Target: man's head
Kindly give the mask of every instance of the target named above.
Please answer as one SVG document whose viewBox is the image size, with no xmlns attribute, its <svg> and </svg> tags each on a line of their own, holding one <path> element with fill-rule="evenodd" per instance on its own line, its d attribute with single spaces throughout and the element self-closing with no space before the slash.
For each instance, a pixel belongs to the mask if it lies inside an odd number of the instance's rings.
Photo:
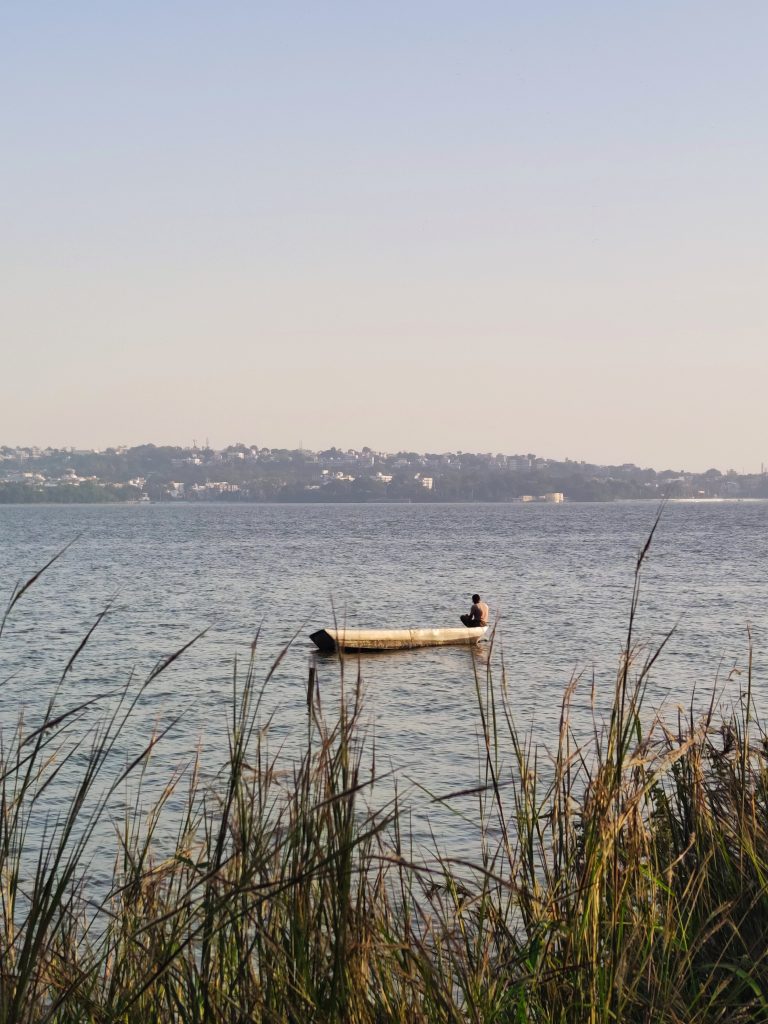
<svg viewBox="0 0 768 1024">
<path fill-rule="evenodd" d="M 472 602 L 476 604 L 480 602 L 480 595 L 478 594 L 473 594 L 472 597 Z"/>
</svg>

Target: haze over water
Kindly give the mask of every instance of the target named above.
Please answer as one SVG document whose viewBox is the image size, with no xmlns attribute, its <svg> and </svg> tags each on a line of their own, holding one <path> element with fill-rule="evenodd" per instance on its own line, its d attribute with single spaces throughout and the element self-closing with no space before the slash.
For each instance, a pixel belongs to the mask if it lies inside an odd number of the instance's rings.
<svg viewBox="0 0 768 1024">
<path fill-rule="evenodd" d="M 5 732 L 23 711 L 28 724 L 37 722 L 70 654 L 110 597 L 115 605 L 65 684 L 60 700 L 62 709 L 122 684 L 134 666 L 142 678 L 156 662 L 208 626 L 208 633 L 146 692 L 119 756 L 126 758 L 153 729 L 183 711 L 183 717 L 162 742 L 152 762 L 160 779 L 191 756 L 201 736 L 208 769 L 215 770 L 226 756 L 225 735 L 231 700 L 233 658 L 247 657 L 250 640 L 259 632 L 259 670 L 262 677 L 287 642 L 291 649 L 265 690 L 263 718 L 274 711 L 271 746 L 294 752 L 306 737 L 306 672 L 314 651 L 306 636 L 338 618 L 357 626 L 454 625 L 476 588 L 488 601 L 499 626 L 490 666 L 500 683 L 502 652 L 517 722 L 544 743 L 554 743 L 563 688 L 574 673 L 585 673 L 574 702 L 573 725 L 587 738 L 590 730 L 589 695 L 593 672 L 600 706 L 607 705 L 625 636 L 634 565 L 657 511 L 650 502 L 604 505 L 199 505 L 0 507 L 0 579 L 6 594 L 72 538 L 79 539 L 21 600 L 0 643 L 0 718 Z M 768 503 L 737 503 L 672 503 L 666 508 L 645 570 L 637 637 L 653 645 L 677 622 L 677 629 L 652 676 L 648 705 L 688 703 L 696 687 L 698 705 L 706 704 L 718 672 L 727 696 L 737 697 L 746 677 L 727 677 L 734 666 L 747 667 L 747 622 L 752 628 L 756 702 L 766 709 Z M 486 671 L 488 653 L 446 648 L 361 658 L 370 742 L 375 738 L 378 772 L 394 767 L 432 792 L 445 793 L 477 783 L 477 723 L 474 670 Z M 439 839 L 454 847 L 472 843 L 466 824 L 431 810 Z M 320 658 L 320 693 L 331 705 L 339 687 L 336 659 Z"/>
</svg>

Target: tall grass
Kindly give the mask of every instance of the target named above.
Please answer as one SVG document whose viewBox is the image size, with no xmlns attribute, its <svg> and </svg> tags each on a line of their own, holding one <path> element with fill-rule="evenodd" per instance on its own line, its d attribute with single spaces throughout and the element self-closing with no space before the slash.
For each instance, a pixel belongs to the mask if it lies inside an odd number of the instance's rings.
<svg viewBox="0 0 768 1024">
<path fill-rule="evenodd" d="M 625 649 L 617 674 L 611 714 L 586 741 L 574 735 L 568 718 L 576 681 L 564 690 L 557 747 L 551 756 L 518 730 L 504 672 L 476 666 L 475 685 L 482 752 L 476 789 L 438 798 L 448 805 L 474 800 L 480 837 L 476 860 L 416 859 L 399 797 L 376 807 L 376 764 L 366 740 L 362 685 L 357 661 L 338 662 L 338 703 L 330 719 L 323 714 L 316 674 L 310 671 L 304 753 L 288 767 L 270 752 L 257 668 L 255 643 L 247 666 L 235 668 L 226 772 L 213 784 L 202 779 L 197 759 L 172 777 L 159 797 L 145 797 L 144 772 L 161 735 L 152 735 L 119 775 L 108 768 L 140 696 L 184 651 L 178 651 L 106 701 L 97 728 L 82 728 L 95 703 L 62 708 L 58 691 L 36 725 L 20 724 L 0 747 L 0 1022 L 326 1022 L 665 1022 L 768 1021 L 768 738 L 754 710 L 751 657 L 742 701 L 727 715 L 682 713 L 667 721 L 644 710 L 645 688 L 661 649 L 646 653 L 634 638 L 644 548 L 638 560 Z M 101 889 L 88 881 L 93 836 L 114 818 L 115 795 L 127 786 L 134 797 L 116 825 L 112 883 Z M 55 818 L 41 821 L 40 809 L 53 786 L 68 793 Z M 36 577 L 11 598 L 6 620 Z M 63 671 L 63 682 L 89 639 L 85 638 Z M 175 842 L 167 843 L 169 822 L 175 823 Z"/>
</svg>

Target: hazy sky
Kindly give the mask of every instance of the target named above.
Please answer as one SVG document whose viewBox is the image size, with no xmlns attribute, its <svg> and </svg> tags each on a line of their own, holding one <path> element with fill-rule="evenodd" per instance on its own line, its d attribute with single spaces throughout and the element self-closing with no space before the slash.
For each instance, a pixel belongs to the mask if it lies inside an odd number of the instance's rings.
<svg viewBox="0 0 768 1024">
<path fill-rule="evenodd" d="M 143 442 L 327 446 L 516 452 L 676 468 L 757 470 L 768 458 L 768 6 L 764 1 L 456 2 L 320 2 L 7 1 L 0 9 L 1 270 L 0 443 L 90 446 Z"/>
</svg>

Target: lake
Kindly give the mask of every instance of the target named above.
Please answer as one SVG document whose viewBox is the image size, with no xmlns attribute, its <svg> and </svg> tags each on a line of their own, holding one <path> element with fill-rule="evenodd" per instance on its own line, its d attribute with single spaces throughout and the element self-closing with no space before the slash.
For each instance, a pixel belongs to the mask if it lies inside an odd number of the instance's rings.
<svg viewBox="0 0 768 1024">
<path fill-rule="evenodd" d="M 545 744 L 554 742 L 563 688 L 575 673 L 584 677 L 574 699 L 573 727 L 589 735 L 592 678 L 601 708 L 608 700 L 625 637 L 635 561 L 657 514 L 654 504 L 637 502 L 612 504 L 298 505 L 173 504 L 102 506 L 0 506 L 0 581 L 5 594 L 75 537 L 73 545 L 19 602 L 0 642 L 0 719 L 6 735 L 22 712 L 28 724 L 36 722 L 77 642 L 109 601 L 112 608 L 68 678 L 59 702 L 63 708 L 122 684 L 133 669 L 140 678 L 160 659 L 206 628 L 206 634 L 146 691 L 120 754 L 126 758 L 152 730 L 182 712 L 182 718 L 163 741 L 152 764 L 159 777 L 188 758 L 199 742 L 212 769 L 225 756 L 234 656 L 247 659 L 250 642 L 259 633 L 258 666 L 261 677 L 287 643 L 292 646 L 264 692 L 264 715 L 274 714 L 271 743 L 292 752 L 306 736 L 306 680 L 314 653 L 307 634 L 337 619 L 351 626 L 455 625 L 476 590 L 487 600 L 498 629 L 490 666 L 499 680 L 502 656 L 518 722 Z M 651 646 L 676 624 L 675 632 L 651 677 L 649 705 L 705 702 L 717 678 L 728 700 L 740 693 L 748 654 L 747 624 L 752 630 L 756 700 L 765 709 L 768 622 L 768 502 L 673 502 L 666 507 L 645 568 L 636 636 Z M 474 671 L 487 671 L 486 645 L 478 653 L 450 647 L 360 658 L 371 744 L 375 736 L 377 770 L 396 768 L 402 781 L 442 794 L 477 782 L 477 720 Z M 339 688 L 335 658 L 318 661 L 321 692 L 332 701 Z M 462 826 L 437 813 L 438 838 L 462 843 Z M 424 796 L 413 789 L 414 805 L 423 806 Z"/>
</svg>

